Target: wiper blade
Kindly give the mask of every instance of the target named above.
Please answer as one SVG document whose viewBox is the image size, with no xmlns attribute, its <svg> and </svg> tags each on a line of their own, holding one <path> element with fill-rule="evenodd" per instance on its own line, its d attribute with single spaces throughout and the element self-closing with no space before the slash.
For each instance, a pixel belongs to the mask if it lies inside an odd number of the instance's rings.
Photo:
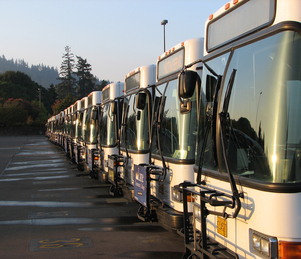
<svg viewBox="0 0 301 259">
<path fill-rule="evenodd" d="M 243 196 L 238 192 L 237 187 L 234 178 L 230 170 L 226 154 L 225 141 L 225 136 L 224 136 L 226 125 L 226 121 L 229 116 L 228 113 L 229 104 L 232 90 L 237 70 L 233 68 L 233 70 L 230 77 L 225 95 L 224 103 L 222 111 L 220 114 L 220 121 L 222 129 L 221 130 L 221 139 L 223 155 L 227 172 L 229 177 L 229 180 L 232 192 L 234 197 L 238 197 Z"/>
<path fill-rule="evenodd" d="M 227 89 L 225 96 L 225 98 L 222 112 L 225 114 L 228 112 L 229 103 L 230 99 L 233 86 L 234 83 L 237 70 L 235 69 L 233 69 L 233 70 L 230 77 L 228 84 Z"/>
</svg>

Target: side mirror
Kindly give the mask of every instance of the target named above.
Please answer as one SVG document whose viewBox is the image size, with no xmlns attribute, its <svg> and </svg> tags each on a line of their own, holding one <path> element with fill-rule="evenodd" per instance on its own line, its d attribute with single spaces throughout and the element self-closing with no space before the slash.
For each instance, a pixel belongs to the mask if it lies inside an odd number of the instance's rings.
<svg viewBox="0 0 301 259">
<path fill-rule="evenodd" d="M 93 109 L 92 112 L 91 116 L 92 122 L 95 122 L 97 119 L 98 114 L 98 110 L 97 109 Z"/>
<path fill-rule="evenodd" d="M 137 118 L 136 118 L 138 122 L 141 118 L 141 111 L 139 111 L 141 110 L 137 111 Z"/>
<path fill-rule="evenodd" d="M 113 101 L 111 104 L 111 110 L 112 114 L 116 115 L 117 113 L 118 106 L 116 101 Z"/>
<path fill-rule="evenodd" d="M 179 97 L 185 99 L 192 97 L 193 94 L 195 89 L 196 83 L 198 79 L 198 75 L 197 72 L 193 71 L 184 71 L 180 73 L 179 78 L 179 90 L 178 88 L 179 93 Z"/>
<path fill-rule="evenodd" d="M 146 93 L 141 92 L 137 94 L 136 99 L 136 108 L 142 110 L 144 110 L 146 102 Z"/>
<path fill-rule="evenodd" d="M 206 98 L 207 102 L 213 102 L 214 95 L 218 80 L 213 76 L 209 75 L 207 75 L 206 80 Z"/>
<path fill-rule="evenodd" d="M 193 96 L 195 89 L 197 83 L 199 79 L 198 73 L 194 71 L 183 71 L 179 74 L 178 81 L 178 96 L 180 103 L 180 113 L 183 114 L 190 113 L 191 109 L 191 101 L 189 98 Z"/>
</svg>

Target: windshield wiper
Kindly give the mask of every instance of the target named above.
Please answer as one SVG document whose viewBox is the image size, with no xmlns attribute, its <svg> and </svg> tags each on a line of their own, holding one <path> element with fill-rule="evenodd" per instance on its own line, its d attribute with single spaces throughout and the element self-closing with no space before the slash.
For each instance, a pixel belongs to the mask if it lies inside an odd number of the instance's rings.
<svg viewBox="0 0 301 259">
<path fill-rule="evenodd" d="M 233 86 L 234 83 L 237 70 L 233 68 L 228 84 L 225 95 L 224 103 L 222 111 L 220 114 L 221 134 L 221 141 L 223 154 L 225 165 L 229 178 L 229 180 L 233 196 L 237 198 L 242 197 L 243 194 L 238 192 L 236 184 L 233 176 L 231 172 L 229 167 L 226 153 L 225 140 L 225 135 L 227 124 L 227 118 L 229 118 L 228 109 Z"/>
</svg>

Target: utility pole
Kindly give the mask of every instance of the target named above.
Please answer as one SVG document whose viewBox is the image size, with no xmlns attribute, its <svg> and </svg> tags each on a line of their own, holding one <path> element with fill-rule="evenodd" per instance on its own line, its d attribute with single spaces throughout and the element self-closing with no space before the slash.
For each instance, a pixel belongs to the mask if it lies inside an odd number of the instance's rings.
<svg viewBox="0 0 301 259">
<path fill-rule="evenodd" d="M 165 46 L 165 26 L 168 22 L 168 20 L 163 20 L 161 23 L 162 26 L 163 24 L 164 30 L 163 35 L 164 33 L 163 37 L 164 35 L 164 53 L 166 49 Z"/>
</svg>

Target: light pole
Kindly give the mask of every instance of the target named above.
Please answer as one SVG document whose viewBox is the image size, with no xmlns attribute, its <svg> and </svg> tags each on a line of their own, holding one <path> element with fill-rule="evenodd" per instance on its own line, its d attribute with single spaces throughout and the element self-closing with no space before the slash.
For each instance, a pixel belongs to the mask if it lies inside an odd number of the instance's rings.
<svg viewBox="0 0 301 259">
<path fill-rule="evenodd" d="M 162 24 L 164 28 L 164 53 L 165 51 L 165 26 L 168 22 L 168 20 L 164 20 L 161 22 L 161 26 Z"/>
</svg>

